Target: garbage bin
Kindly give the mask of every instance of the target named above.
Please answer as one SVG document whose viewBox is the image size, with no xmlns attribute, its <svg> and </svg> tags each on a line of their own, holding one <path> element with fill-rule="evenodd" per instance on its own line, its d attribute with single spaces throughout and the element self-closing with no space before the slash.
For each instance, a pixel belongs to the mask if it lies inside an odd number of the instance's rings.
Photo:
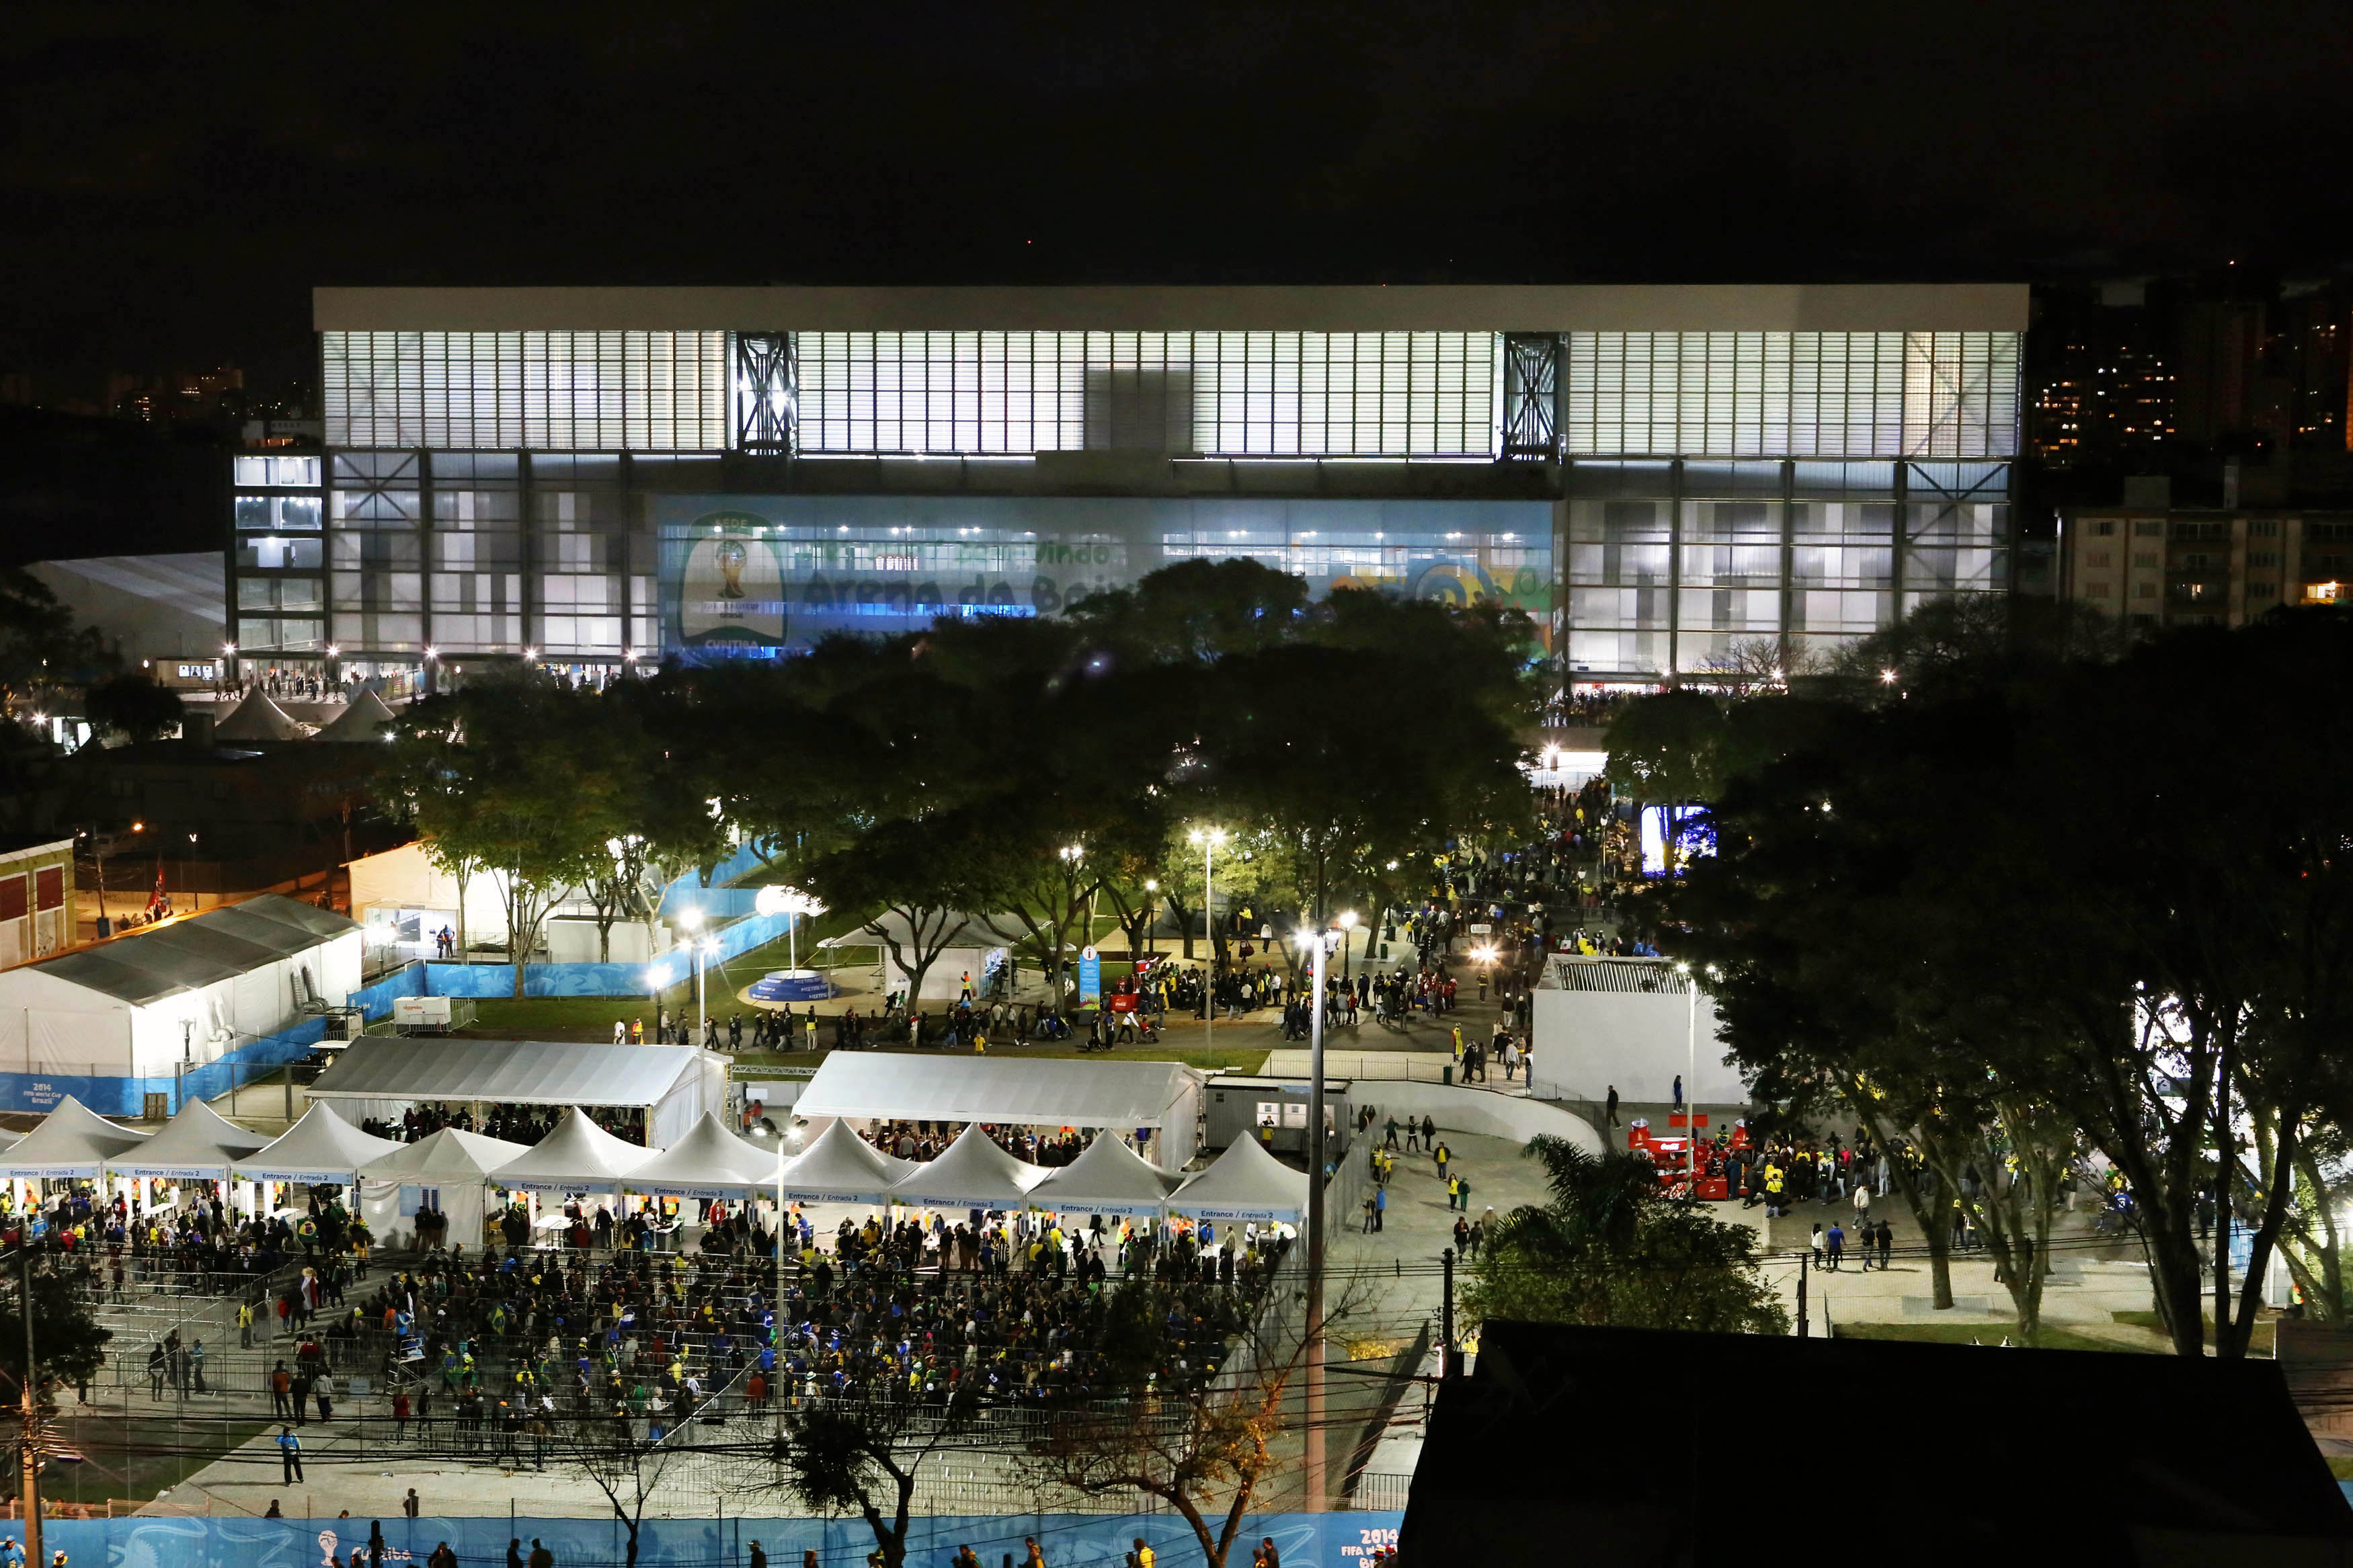
<svg viewBox="0 0 2353 1568">
<path fill-rule="evenodd" d="M 1442 1075 L 1441 1081 L 1443 1085 L 1451 1086 L 1454 1079 L 1454 1065 L 1451 1061 L 1442 1066 Z"/>
<path fill-rule="evenodd" d="M 1389 943 L 1384 941 L 1379 947 L 1379 955 L 1381 959 L 1386 960 L 1390 956 Z"/>
</svg>

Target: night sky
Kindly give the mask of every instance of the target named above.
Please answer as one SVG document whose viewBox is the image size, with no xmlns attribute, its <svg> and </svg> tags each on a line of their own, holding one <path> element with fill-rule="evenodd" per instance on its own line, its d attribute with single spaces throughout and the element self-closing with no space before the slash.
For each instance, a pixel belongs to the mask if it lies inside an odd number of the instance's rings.
<svg viewBox="0 0 2353 1568">
<path fill-rule="evenodd" d="M 1257 7 L 1013 6 L 583 5 L 541 14 L 501 5 L 12 5 L 0 51 L 0 367 L 58 376 L 234 362 L 263 378 L 302 374 L 313 283 L 1235 280 L 1480 280 L 2068 278 L 2242 262 L 2292 271 L 2329 270 L 2353 252 L 2353 5 L 1977 5 L 1946 6 L 1283 5 Z"/>
</svg>

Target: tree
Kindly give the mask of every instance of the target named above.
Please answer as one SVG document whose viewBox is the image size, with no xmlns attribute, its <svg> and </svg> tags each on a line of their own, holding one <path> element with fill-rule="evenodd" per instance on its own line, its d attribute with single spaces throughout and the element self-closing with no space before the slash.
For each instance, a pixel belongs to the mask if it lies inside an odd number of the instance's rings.
<svg viewBox="0 0 2353 1568">
<path fill-rule="evenodd" d="M 0 716 L 15 719 L 55 700 L 63 690 L 94 682 L 116 671 L 120 663 L 95 627 L 75 626 L 71 611 L 43 583 L 21 567 L 0 568 Z"/>
<path fill-rule="evenodd" d="M 967 1384 L 938 1402 L 885 1389 L 807 1402 L 789 1409 L 771 1454 L 779 1485 L 810 1509 L 857 1510 L 871 1530 L 885 1568 L 900 1568 L 906 1563 L 906 1534 L 921 1466 L 935 1452 L 970 1428 L 979 1414 L 979 1402 Z"/>
<path fill-rule="evenodd" d="M 583 806 L 602 819 L 582 823 L 586 838 L 604 832 L 603 854 L 588 853 L 581 889 L 596 912 L 601 962 L 610 962 L 610 928 L 626 917 L 651 922 L 658 917 L 662 887 L 688 868 L 713 866 L 728 853 L 723 823 L 706 792 L 707 780 L 692 762 L 692 738 L 662 733 L 677 696 L 654 680 L 609 686 L 595 701 L 598 724 L 594 742 L 578 749 L 584 774 Z"/>
<path fill-rule="evenodd" d="M 1363 1291 L 1354 1284 L 1327 1310 L 1321 1333 L 1309 1334 L 1287 1295 L 1266 1303 L 1223 1363 L 1198 1378 L 1161 1384 L 1158 1370 L 1175 1365 L 1185 1353 L 1170 1327 L 1173 1292 L 1166 1287 L 1138 1279 L 1120 1284 L 1105 1303 L 1103 1351 L 1106 1399 L 1065 1402 L 1050 1411 L 1043 1433 L 1027 1443 L 1020 1472 L 1040 1489 L 1093 1500 L 1143 1494 L 1166 1504 L 1187 1521 L 1209 1568 L 1225 1568 L 1243 1520 L 1283 1464 L 1279 1440 L 1294 1426 L 1290 1410 L 1309 1358 L 1362 1303 Z"/>
<path fill-rule="evenodd" d="M 1303 617 L 1293 639 L 1221 661 L 1205 677 L 1198 743 L 1187 749 L 1189 767 L 1176 781 L 1179 816 L 1194 812 L 1244 825 L 1234 853 L 1238 869 L 1249 865 L 1268 913 L 1320 928 L 1347 902 L 1386 902 L 1394 870 L 1420 866 L 1454 844 L 1500 832 L 1516 836 L 1533 821 L 1533 800 L 1519 763 L 1537 703 L 1524 617 L 1483 605 L 1459 608 L 1354 590 L 1337 594 Z M 1381 664 L 1385 707 L 1409 718 L 1410 743 L 1383 749 L 1377 767 L 1363 767 L 1367 723 L 1358 706 L 1328 699 L 1348 688 L 1367 653 Z"/>
<path fill-rule="evenodd" d="M 2353 763 L 2353 717 L 2306 699 L 2353 673 L 2353 627 L 2333 614 L 2284 613 L 2239 632 L 2193 630 L 2149 641 L 2116 664 L 1985 655 L 1966 680 L 1957 658 L 1935 684 L 1836 726 L 1834 737 L 1727 791 L 1716 810 L 1718 856 L 1668 900 L 1667 922 L 1711 934 L 1718 962 L 1786 977 L 1821 965 L 1812 995 L 1863 983 L 1897 999 L 1890 1016 L 1953 1052 L 1940 1082 L 2080 1132 L 2128 1182 L 2158 1305 L 2179 1353 L 2204 1354 L 2201 1294 L 2211 1278 L 2217 1352 L 2243 1354 L 2271 1249 L 2297 1204 L 2299 1150 L 2348 1103 L 2342 1057 L 2353 934 L 2343 843 L 2353 837 L 2353 804 L 2340 784 Z M 2234 1285 L 2229 1223 L 2201 1245 L 2197 1216 L 2219 1197 L 2253 1256 Z"/>
<path fill-rule="evenodd" d="M 1694 1203 L 1662 1196 L 1652 1163 L 1624 1150 L 1592 1155 L 1564 1139 L 1540 1135 L 1523 1152 L 1545 1167 L 1550 1202 L 1523 1207 L 1502 1218 L 1471 1270 L 1464 1292 L 1465 1318 L 1473 1324 L 1488 1319 L 1730 1332 L 1787 1334 L 1789 1321 L 1757 1267 L 1755 1235 L 1747 1226 L 1719 1222 Z"/>
<path fill-rule="evenodd" d="M 88 1304 L 92 1272 L 77 1258 L 37 1255 L 31 1270 L 36 1386 L 49 1383 L 78 1384 L 94 1377 L 104 1362 L 104 1348 L 113 1334 L 100 1323 Z M 26 1342 L 18 1260 L 12 1255 L 1 1260 L 9 1293 L 0 1299 L 0 1375 L 13 1390 L 21 1390 L 25 1374 Z"/>
<path fill-rule="evenodd" d="M 142 673 L 128 673 L 109 678 L 91 686 L 85 696 L 85 712 L 94 728 L 121 734 L 133 742 L 153 741 L 179 729 L 184 718 L 183 704 L 178 695 Z"/>
<path fill-rule="evenodd" d="M 834 910 L 879 912 L 860 928 L 879 940 L 907 981 L 907 1000 L 911 1012 L 922 995 L 924 977 L 942 954 L 971 929 L 976 905 L 987 899 L 991 862 L 981 848 L 991 826 L 964 812 L 953 811 L 931 816 L 882 822 L 862 836 L 853 847 L 834 851 L 812 865 L 807 880 Z M 882 915 L 895 916 L 899 923 L 892 926 Z"/>
<path fill-rule="evenodd" d="M 583 1471 L 606 1498 L 616 1520 L 626 1534 L 625 1563 L 631 1568 L 638 1563 L 643 1511 L 679 1448 L 672 1443 L 639 1433 L 627 1408 L 617 1408 L 608 1416 L 581 1415 L 573 1424 L 572 1455 Z"/>
<path fill-rule="evenodd" d="M 497 877 L 506 914 L 514 997 L 524 995 L 526 965 L 549 910 L 571 890 L 595 878 L 608 857 L 607 826 L 625 809 L 614 798 L 622 786 L 594 760 L 602 730 L 596 693 L 561 689 L 543 677 L 527 674 L 480 682 L 416 705 L 398 725 L 386 775 L 387 803 L 409 815 L 425 840 L 427 854 L 459 880 L 461 911 L 466 878 L 483 870 Z"/>
</svg>

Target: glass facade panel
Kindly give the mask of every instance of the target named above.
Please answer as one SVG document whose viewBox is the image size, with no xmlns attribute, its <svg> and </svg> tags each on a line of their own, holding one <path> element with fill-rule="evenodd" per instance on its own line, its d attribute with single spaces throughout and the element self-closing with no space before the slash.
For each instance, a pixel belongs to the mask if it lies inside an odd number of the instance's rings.
<svg viewBox="0 0 2353 1568">
<path fill-rule="evenodd" d="M 327 331 L 322 338 L 322 407 L 327 444 L 333 447 L 543 449 L 719 450 L 728 445 L 727 338 L 720 331 L 558 331 L 476 332 Z"/>
<path fill-rule="evenodd" d="M 2013 332 L 1577 332 L 1567 333 L 1565 440 L 1569 454 L 1667 454 L 1794 457 L 2012 456 L 2017 447 L 2021 334 Z"/>
<path fill-rule="evenodd" d="M 1490 457 L 1495 452 L 1500 336 L 1472 332 L 915 332 L 796 333 L 797 438 L 802 452 L 1010 454 L 1103 447 L 1235 457 Z"/>
<path fill-rule="evenodd" d="M 322 564 L 322 541 L 315 537 L 288 537 L 259 535 L 239 535 L 235 542 L 231 557 L 239 569 L 275 571 L 290 569 L 318 570 Z"/>
<path fill-rule="evenodd" d="M 234 500 L 234 525 L 240 531 L 316 531 L 322 528 L 322 506 L 317 495 L 266 495 L 238 494 Z"/>
<path fill-rule="evenodd" d="M 321 482 L 321 458 L 316 456 L 238 455 L 233 458 L 233 482 L 240 488 L 280 488 L 318 489 Z"/>
</svg>

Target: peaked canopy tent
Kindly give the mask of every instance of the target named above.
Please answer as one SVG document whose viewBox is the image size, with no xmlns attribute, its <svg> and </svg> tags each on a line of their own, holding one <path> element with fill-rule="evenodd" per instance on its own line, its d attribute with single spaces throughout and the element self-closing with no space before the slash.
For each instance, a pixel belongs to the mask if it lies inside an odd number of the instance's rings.
<svg viewBox="0 0 2353 1568">
<path fill-rule="evenodd" d="M 802 1153 L 787 1161 L 775 1185 L 786 1202 L 885 1203 L 890 1188 L 917 1169 L 919 1163 L 883 1153 L 861 1138 L 845 1121 L 834 1118 Z"/>
<path fill-rule="evenodd" d="M 1071 1164 L 1052 1169 L 1029 1191 L 1028 1201 L 1036 1207 L 1076 1213 L 1156 1215 L 1166 1206 L 1169 1195 L 1183 1178 L 1151 1164 L 1117 1136 L 1107 1132 L 1096 1137 Z"/>
<path fill-rule="evenodd" d="M 361 982 L 362 941 L 359 924 L 296 900 L 269 895 L 121 935 L 105 942 L 0 973 L 0 1110 L 48 1110 L 65 1092 L 109 1114 L 147 1115 L 147 1095 L 163 1094 L 173 1106 L 228 1091 L 236 1079 L 305 1054 L 324 1030 L 318 1014 L 344 1001 Z"/>
<path fill-rule="evenodd" d="M 596 1124 L 577 1105 L 567 1111 L 547 1136 L 524 1154 L 491 1172 L 491 1181 L 503 1187 L 540 1192 L 586 1192 L 617 1191 L 629 1173 L 657 1152 L 617 1138 Z"/>
<path fill-rule="evenodd" d="M 486 1185 L 491 1172 L 530 1152 L 530 1146 L 453 1128 L 444 1128 L 414 1143 L 401 1145 L 359 1170 L 364 1193 L 372 1199 L 383 1199 L 385 1188 L 400 1188 L 396 1212 L 401 1218 L 414 1218 L 427 1193 L 435 1196 L 434 1207 L 448 1218 L 447 1241 L 478 1246 L 483 1241 L 486 1215 Z M 413 1203 L 407 1194 L 413 1188 L 419 1197 Z"/>
<path fill-rule="evenodd" d="M 396 714 L 372 689 L 364 689 L 346 706 L 344 711 L 318 731 L 315 740 L 330 742 L 356 742 L 379 741 L 385 728 L 396 722 Z"/>
<path fill-rule="evenodd" d="M 1035 1126 L 1153 1130 L 1155 1151 L 1164 1164 L 1179 1169 L 1192 1159 L 1200 1100 L 1200 1076 L 1176 1062 L 1031 1059 L 877 1052 L 836 1052 L 828 1057 L 793 1107 L 797 1117 L 841 1116 L 871 1120 L 922 1120 Z"/>
<path fill-rule="evenodd" d="M 1210 1221 L 1282 1221 L 1297 1224 L 1304 1214 L 1308 1199 L 1308 1176 L 1283 1164 L 1251 1138 L 1238 1139 L 1209 1166 L 1188 1180 L 1167 1201 L 1171 1210 Z"/>
<path fill-rule="evenodd" d="M 326 1103 L 315 1103 L 282 1135 L 256 1152 L 234 1160 L 234 1174 L 246 1180 L 290 1182 L 308 1184 L 356 1185 L 360 1168 L 404 1147 L 396 1142 L 364 1132 L 342 1118 Z"/>
<path fill-rule="evenodd" d="M 97 1179 L 103 1166 L 146 1143 L 153 1136 L 110 1122 L 69 1094 L 55 1106 L 39 1126 L 0 1153 L 0 1176 L 26 1181 L 65 1178 Z"/>
<path fill-rule="evenodd" d="M 236 1161 L 264 1149 L 272 1140 L 226 1120 L 201 1100 L 191 1100 L 160 1131 L 138 1145 L 106 1162 L 106 1169 L 114 1176 L 168 1180 L 227 1182 Z"/>
<path fill-rule="evenodd" d="M 707 1112 L 685 1136 L 629 1171 L 626 1184 L 630 1191 L 652 1196 L 706 1199 L 734 1199 L 773 1193 L 781 1169 L 782 1156 L 773 1139 L 765 1149 L 735 1135 L 715 1112 Z"/>
<path fill-rule="evenodd" d="M 371 1038 L 347 1047 L 309 1089 L 311 1098 L 340 1102 L 356 1118 L 376 1115 L 391 1119 L 414 1101 L 471 1102 L 644 1110 L 649 1141 L 655 1147 L 683 1139 L 705 1113 L 725 1110 L 726 1062 L 719 1055 L 691 1047 L 526 1041 L 410 1040 Z"/>
<path fill-rule="evenodd" d="M 1028 1205 L 1029 1191 L 1048 1175 L 1047 1169 L 1018 1160 L 992 1141 L 976 1120 L 937 1158 L 923 1163 L 890 1189 L 889 1196 L 895 1203 L 929 1208 L 1018 1209 Z"/>
<path fill-rule="evenodd" d="M 246 742 L 291 741 L 303 739 L 311 731 L 288 714 L 258 686 L 213 727 L 213 735 L 216 741 Z"/>
</svg>

